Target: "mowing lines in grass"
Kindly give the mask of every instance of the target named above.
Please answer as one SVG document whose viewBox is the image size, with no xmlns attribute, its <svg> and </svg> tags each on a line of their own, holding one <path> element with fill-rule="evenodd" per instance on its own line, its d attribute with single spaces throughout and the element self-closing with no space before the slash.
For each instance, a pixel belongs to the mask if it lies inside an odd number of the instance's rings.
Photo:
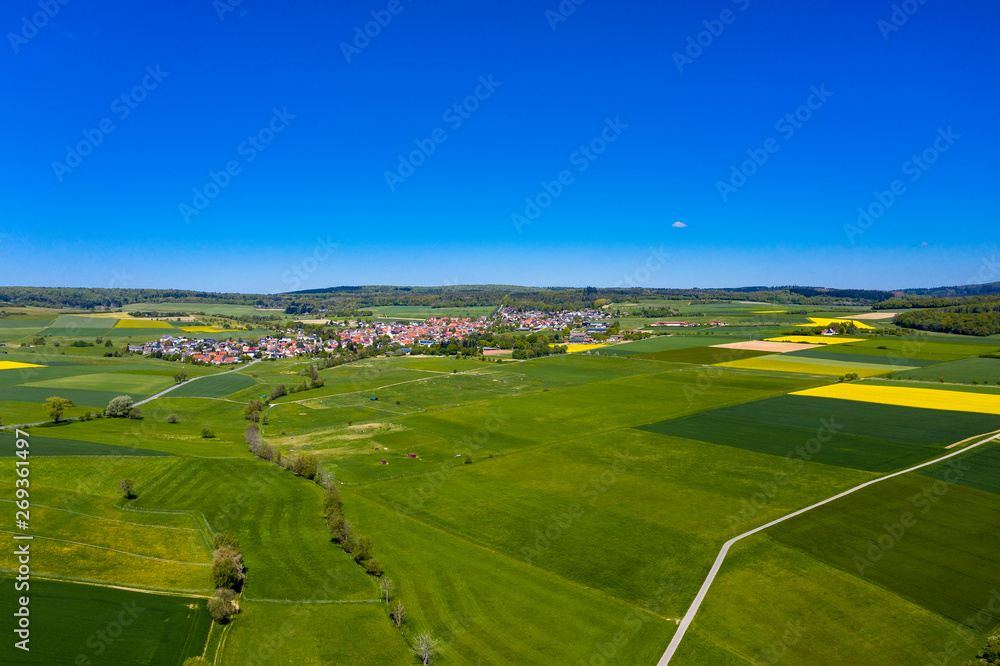
<svg viewBox="0 0 1000 666">
<path fill-rule="evenodd" d="M 895 473 L 869 481 L 820 502 L 816 503 L 737 536 L 725 542 L 702 586 L 680 624 L 677 630 L 657 666 L 667 666 L 691 624 L 720 569 L 730 548 L 740 540 L 847 496 L 873 485 L 934 465 L 963 454 L 980 446 L 997 439 L 1000 435 L 994 435 L 957 451 Z M 1000 572 L 995 566 L 993 571 Z"/>
</svg>

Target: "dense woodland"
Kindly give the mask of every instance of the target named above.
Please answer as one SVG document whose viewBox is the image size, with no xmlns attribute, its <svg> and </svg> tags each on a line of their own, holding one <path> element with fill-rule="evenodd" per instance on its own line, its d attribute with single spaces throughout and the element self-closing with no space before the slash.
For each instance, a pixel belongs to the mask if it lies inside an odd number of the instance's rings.
<svg viewBox="0 0 1000 666">
<path fill-rule="evenodd" d="M 969 335 L 986 336 L 1000 333 L 1000 297 L 975 296 L 964 298 L 936 298 L 922 299 L 911 305 L 911 310 L 895 316 L 895 322 L 898 326 L 922 330 Z"/>
</svg>

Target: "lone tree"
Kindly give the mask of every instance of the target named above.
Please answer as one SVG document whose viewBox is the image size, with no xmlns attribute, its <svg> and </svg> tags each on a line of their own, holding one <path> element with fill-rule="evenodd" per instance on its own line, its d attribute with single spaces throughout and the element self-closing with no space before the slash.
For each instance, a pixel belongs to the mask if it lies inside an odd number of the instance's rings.
<svg viewBox="0 0 1000 666">
<path fill-rule="evenodd" d="M 397 628 L 401 627 L 402 624 L 405 619 L 405 610 L 402 602 L 397 600 L 395 604 L 392 607 L 390 615 L 392 621 Z"/>
<path fill-rule="evenodd" d="M 128 416 L 133 406 L 133 400 L 131 396 L 127 395 L 123 395 L 112 398 L 105 410 L 106 416 L 113 418 L 124 418 Z"/>
<path fill-rule="evenodd" d="M 230 589 L 223 588 L 217 590 L 208 601 L 208 608 L 213 620 L 220 624 L 224 624 L 228 622 L 232 616 L 238 612 L 237 595 L 234 591 Z"/>
<path fill-rule="evenodd" d="M 135 485 L 133 479 L 129 478 L 122 478 L 119 483 L 119 488 L 126 499 L 132 499 L 136 497 L 135 492 Z"/>
<path fill-rule="evenodd" d="M 410 650 L 421 659 L 422 664 L 426 665 L 429 664 L 436 651 L 439 641 L 433 638 L 427 633 L 423 633 L 415 637 L 414 641 L 414 645 Z"/>
<path fill-rule="evenodd" d="M 175 383 L 180 383 L 184 382 L 187 378 L 187 373 L 186 369 L 182 369 L 179 373 L 175 373 L 174 377 Z"/>
<path fill-rule="evenodd" d="M 378 584 L 380 591 L 380 598 L 384 598 L 386 603 L 389 603 L 391 595 L 395 588 L 395 585 L 393 580 L 387 577 L 383 577 L 378 579 Z"/>
<path fill-rule="evenodd" d="M 66 408 L 74 406 L 72 401 L 56 396 L 46 399 L 45 407 L 47 412 L 54 422 L 58 422 L 60 419 Z"/>
</svg>

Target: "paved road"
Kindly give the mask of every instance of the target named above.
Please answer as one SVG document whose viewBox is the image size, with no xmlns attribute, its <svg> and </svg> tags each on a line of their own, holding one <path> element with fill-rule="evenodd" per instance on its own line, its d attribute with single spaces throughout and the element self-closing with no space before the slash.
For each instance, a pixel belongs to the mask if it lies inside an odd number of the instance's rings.
<svg viewBox="0 0 1000 666">
<path fill-rule="evenodd" d="M 777 519 L 731 539 L 724 544 L 701 588 L 681 622 L 676 632 L 657 666 L 666 666 L 674 655 L 715 579 L 730 548 L 739 541 L 770 527 L 872 485 L 940 462 L 968 451 L 998 438 L 1000 434 L 996 434 L 966 447 L 930 461 L 867 482 L 827 499 Z"/>
<path fill-rule="evenodd" d="M 229 371 L 208 375 L 200 376 L 184 382 L 176 384 L 156 394 L 134 403 L 134 406 L 138 406 L 159 398 L 181 386 L 183 386 L 195 381 L 209 377 L 214 377 L 232 373 L 249 367 L 261 361 L 263 359 L 257 359 L 245 365 L 242 365 Z"/>
</svg>

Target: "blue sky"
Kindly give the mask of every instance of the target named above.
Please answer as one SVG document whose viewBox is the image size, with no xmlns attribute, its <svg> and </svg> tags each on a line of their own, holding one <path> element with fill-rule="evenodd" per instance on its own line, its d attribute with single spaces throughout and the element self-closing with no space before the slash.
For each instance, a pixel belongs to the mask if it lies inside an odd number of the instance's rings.
<svg viewBox="0 0 1000 666">
<path fill-rule="evenodd" d="M 583 1 L 445 3 L 420 0 L 278 3 L 263 0 L 129 3 L 12 0 L 1 9 L 4 158 L 0 163 L 0 283 L 19 285 L 165 287 L 260 293 L 348 284 L 504 284 L 687 287 L 794 284 L 894 288 L 1000 280 L 994 233 L 1000 200 L 997 122 L 1000 50 L 990 36 L 1000 14 L 997 3 L 918 1 L 899 4 L 853 0 L 781 3 L 723 0 L 680 3 Z"/>
</svg>

